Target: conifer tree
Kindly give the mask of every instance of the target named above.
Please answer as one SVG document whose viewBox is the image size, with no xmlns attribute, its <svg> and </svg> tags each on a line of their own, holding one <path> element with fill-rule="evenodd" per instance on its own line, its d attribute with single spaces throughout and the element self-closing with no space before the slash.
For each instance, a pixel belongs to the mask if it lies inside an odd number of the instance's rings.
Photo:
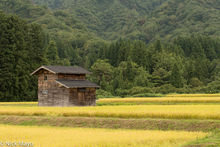
<svg viewBox="0 0 220 147">
<path fill-rule="evenodd" d="M 50 64 L 52 65 L 57 64 L 59 59 L 57 47 L 55 42 L 54 41 L 50 41 L 50 42 L 47 49 L 47 59 L 48 59 Z"/>
<path fill-rule="evenodd" d="M 155 50 L 158 52 L 160 52 L 162 49 L 160 40 L 157 40 L 155 43 Z"/>
<path fill-rule="evenodd" d="M 171 73 L 171 77 L 170 80 L 171 84 L 177 88 L 183 87 L 183 83 L 182 78 L 180 71 L 180 70 L 177 65 L 178 64 L 174 64 L 174 66 Z"/>
<path fill-rule="evenodd" d="M 36 93 L 37 89 L 37 82 L 36 77 L 31 77 L 30 74 L 33 70 L 40 66 L 43 62 L 43 56 L 40 56 L 45 52 L 41 51 L 45 48 L 42 43 L 43 41 L 43 32 L 41 28 L 36 25 L 30 25 L 25 21 L 15 16 L 8 16 L 0 12 L 0 72 L 0 83 L 1 81 L 0 88 L 0 101 L 28 101 L 36 99 L 37 97 Z"/>
</svg>

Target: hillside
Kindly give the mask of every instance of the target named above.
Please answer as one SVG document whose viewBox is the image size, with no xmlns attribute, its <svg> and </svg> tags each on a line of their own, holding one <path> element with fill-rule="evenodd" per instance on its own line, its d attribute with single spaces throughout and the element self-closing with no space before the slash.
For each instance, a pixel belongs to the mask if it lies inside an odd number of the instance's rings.
<svg viewBox="0 0 220 147">
<path fill-rule="evenodd" d="M 0 101 L 10 101 L 31 100 L 36 99 L 36 79 L 28 74 L 42 64 L 51 65 L 78 65 L 86 68 L 90 70 L 94 73 L 87 78 L 101 86 L 101 90 L 96 93 L 101 97 L 112 96 L 147 96 L 159 93 L 216 93 L 220 92 L 220 21 L 220 2 L 216 0 L 209 1 L 205 0 L 189 1 L 191 0 L 155 0 L 151 1 L 145 0 L 138 0 L 134 1 L 128 0 L 110 0 L 106 1 L 96 0 L 4 0 L 0 2 L 0 66 L 0 77 L 5 77 L 1 79 L 0 92 Z"/>
<path fill-rule="evenodd" d="M 100 38 L 106 40 L 116 40 L 120 38 L 140 39 L 147 42 L 157 39 L 167 40 L 172 39 L 179 35 L 187 35 L 192 33 L 196 33 L 214 36 L 220 36 L 220 1 L 216 0 L 209 1 L 205 0 L 192 1 L 190 0 L 134 0 L 110 0 L 106 1 L 98 0 L 25 0 L 27 1 L 19 0 L 7 0 L 1 2 L 2 8 L 5 11 L 14 13 L 33 22 L 41 24 L 54 36 L 59 36 L 69 38 L 75 37 L 78 35 L 83 36 L 88 39 Z"/>
<path fill-rule="evenodd" d="M 63 12 L 54 12 L 49 9 L 46 7 L 42 6 L 38 6 L 29 0 L 4 0 L 0 2 L 0 10 L 9 14 L 15 14 L 22 18 L 26 19 L 28 22 L 40 24 L 45 31 L 49 34 L 52 39 L 59 40 L 59 38 L 65 38 L 65 40 L 69 41 L 73 39 L 79 38 L 79 36 L 84 37 L 85 37 L 86 40 L 90 40 L 94 39 L 95 41 L 96 36 L 91 33 L 93 32 L 88 32 L 87 28 L 78 20 L 72 15 L 70 14 L 66 14 Z"/>
</svg>

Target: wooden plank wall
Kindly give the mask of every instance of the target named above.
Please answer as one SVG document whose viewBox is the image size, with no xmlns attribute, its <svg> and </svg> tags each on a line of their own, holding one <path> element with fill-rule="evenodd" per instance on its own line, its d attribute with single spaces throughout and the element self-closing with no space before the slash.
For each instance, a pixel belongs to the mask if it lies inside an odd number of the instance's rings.
<svg viewBox="0 0 220 147">
<path fill-rule="evenodd" d="M 96 105 L 96 89 L 94 88 L 86 88 L 85 92 L 80 92 L 77 88 L 73 88 L 69 89 L 62 86 L 55 81 L 59 78 L 66 79 L 85 79 L 85 75 L 65 75 L 59 74 L 59 75 L 51 73 L 45 70 L 41 70 L 40 72 L 39 70 L 38 81 L 38 105 L 41 106 L 83 106 Z M 47 80 L 44 80 L 45 76 L 47 76 Z"/>
<path fill-rule="evenodd" d="M 86 88 L 85 92 L 81 92 L 76 88 L 71 88 L 70 91 L 69 105 L 72 106 L 95 106 L 96 104 L 96 89 L 94 88 Z"/>
<path fill-rule="evenodd" d="M 52 89 L 56 86 L 55 80 L 57 79 L 57 75 L 55 74 L 53 74 L 47 71 L 42 69 L 42 70 L 39 71 L 38 76 L 38 105 L 41 106 L 52 106 L 53 102 L 53 99 L 51 99 L 52 95 L 53 95 L 51 90 Z M 44 77 L 47 76 L 47 80 L 44 80 Z"/>
<path fill-rule="evenodd" d="M 62 79 L 75 80 L 85 80 L 86 79 L 86 75 L 84 74 L 74 74 L 76 75 L 70 74 L 58 74 L 58 79 Z"/>
</svg>

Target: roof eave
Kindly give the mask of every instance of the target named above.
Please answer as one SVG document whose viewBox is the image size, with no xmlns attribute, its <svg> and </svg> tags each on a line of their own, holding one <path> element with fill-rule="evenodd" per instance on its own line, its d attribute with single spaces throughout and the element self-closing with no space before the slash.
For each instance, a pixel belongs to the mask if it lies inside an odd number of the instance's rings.
<svg viewBox="0 0 220 147">
<path fill-rule="evenodd" d="M 95 86 L 76 86 L 72 87 L 68 87 L 71 89 L 72 88 L 95 88 L 99 89 L 101 87 Z"/>
<path fill-rule="evenodd" d="M 73 75 L 71 74 L 78 75 L 83 75 L 86 74 L 84 75 L 89 74 L 93 74 L 90 72 L 79 73 L 75 73 L 63 72 L 62 73 L 60 72 L 57 74 L 69 74 Z"/>
<path fill-rule="evenodd" d="M 44 69 L 49 71 L 55 74 L 57 73 L 53 71 L 44 66 L 42 66 L 40 67 L 30 74 L 31 75 L 33 75 L 39 71 L 39 70 Z"/>
<path fill-rule="evenodd" d="M 75 86 L 69 87 L 66 85 L 56 80 L 57 83 L 63 86 L 64 86 L 64 87 L 69 89 L 70 88 L 98 88 L 99 90 L 100 86 Z"/>
<path fill-rule="evenodd" d="M 54 74 L 58 74 L 58 73 L 50 69 L 45 66 L 40 66 L 40 67 L 35 70 L 35 71 L 30 74 L 31 76 L 37 73 L 39 70 L 44 69 L 49 71 Z M 92 74 L 92 72 L 87 71 L 83 73 L 67 73 L 69 72 L 65 73 L 65 72 L 59 74 Z"/>
<path fill-rule="evenodd" d="M 66 85 L 56 80 L 57 83 L 65 87 L 66 88 L 71 88 Z"/>
</svg>

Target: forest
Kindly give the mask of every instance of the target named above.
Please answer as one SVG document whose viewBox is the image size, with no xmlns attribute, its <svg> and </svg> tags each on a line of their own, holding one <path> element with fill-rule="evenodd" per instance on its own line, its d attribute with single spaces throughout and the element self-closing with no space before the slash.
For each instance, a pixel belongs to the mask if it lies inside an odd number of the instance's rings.
<svg viewBox="0 0 220 147">
<path fill-rule="evenodd" d="M 202 0 L 196 1 L 180 0 L 176 1 L 172 0 L 156 0 L 150 1 L 142 0 L 132 1 L 114 0 L 104 1 L 96 0 L 90 1 L 84 0 L 1 0 L 0 5 L 0 36 L 0 101 L 33 101 L 37 100 L 37 78 L 29 75 L 33 70 L 42 65 L 78 65 L 86 68 L 94 73 L 87 77 L 102 87 L 97 92 L 98 97 L 129 96 L 139 97 L 144 96 L 159 96 L 160 94 L 175 93 L 220 93 L 220 20 L 219 1 L 215 0 L 211 1 Z"/>
</svg>

